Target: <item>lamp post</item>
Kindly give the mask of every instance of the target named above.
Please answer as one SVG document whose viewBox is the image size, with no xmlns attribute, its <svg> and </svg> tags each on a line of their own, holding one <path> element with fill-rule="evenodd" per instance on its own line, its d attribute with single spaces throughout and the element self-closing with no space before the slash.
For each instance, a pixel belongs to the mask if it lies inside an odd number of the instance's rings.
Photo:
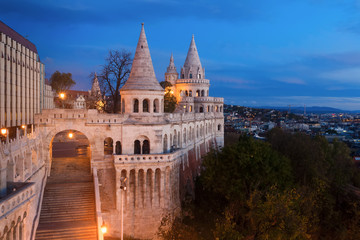
<svg viewBox="0 0 360 240">
<path fill-rule="evenodd" d="M 8 129 L 6 128 L 1 128 L 0 132 L 1 136 L 1 140 L 4 139 L 2 140 L 6 141 L 8 134 Z"/>
<path fill-rule="evenodd" d="M 123 240 L 123 222 L 124 224 L 123 217 L 123 208 L 124 202 L 123 204 L 124 196 L 123 198 L 124 192 L 125 190 L 126 192 L 126 182 L 127 178 L 125 177 L 121 177 L 120 179 L 121 199 L 121 240 Z"/>
</svg>

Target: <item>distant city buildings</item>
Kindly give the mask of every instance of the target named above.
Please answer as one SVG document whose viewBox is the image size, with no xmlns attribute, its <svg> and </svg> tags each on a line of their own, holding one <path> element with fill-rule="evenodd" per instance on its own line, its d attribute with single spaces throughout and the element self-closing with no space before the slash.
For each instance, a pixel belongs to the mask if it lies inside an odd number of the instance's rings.
<svg viewBox="0 0 360 240">
<path fill-rule="evenodd" d="M 40 113 L 42 109 L 48 109 L 53 108 L 53 94 L 50 86 L 45 82 L 44 65 L 40 60 L 36 46 L 24 37 L 1 21 L 0 22 L 0 128 L 6 128 L 10 136 L 16 135 L 16 129 L 23 125 L 28 125 L 33 124 L 34 118 L 34 114 Z"/>
</svg>

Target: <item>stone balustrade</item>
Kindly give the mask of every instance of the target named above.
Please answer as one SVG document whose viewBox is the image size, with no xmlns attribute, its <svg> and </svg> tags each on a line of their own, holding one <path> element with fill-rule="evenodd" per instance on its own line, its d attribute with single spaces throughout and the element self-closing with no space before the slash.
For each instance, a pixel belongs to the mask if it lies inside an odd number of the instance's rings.
<svg viewBox="0 0 360 240">
<path fill-rule="evenodd" d="M 177 79 L 176 84 L 190 83 L 191 85 L 191 83 L 194 84 L 194 83 L 197 84 L 205 84 L 209 85 L 209 81 L 210 82 L 208 79 Z"/>
<path fill-rule="evenodd" d="M 114 155 L 114 163 L 117 164 L 126 164 L 145 163 L 158 163 L 163 162 L 163 163 L 176 161 L 181 153 L 181 151 L 179 150 L 174 152 L 165 154 L 152 154 L 132 155 Z"/>
<path fill-rule="evenodd" d="M 13 188 L 8 190 L 10 191 L 5 198 L 1 199 L 0 200 L 0 219 L 1 219 L 5 217 L 14 211 L 14 209 L 18 208 L 18 207 L 23 205 L 26 201 L 28 201 L 33 197 L 34 197 L 36 193 L 35 191 L 35 187 L 34 183 L 14 183 L 9 186 L 9 187 Z"/>
</svg>

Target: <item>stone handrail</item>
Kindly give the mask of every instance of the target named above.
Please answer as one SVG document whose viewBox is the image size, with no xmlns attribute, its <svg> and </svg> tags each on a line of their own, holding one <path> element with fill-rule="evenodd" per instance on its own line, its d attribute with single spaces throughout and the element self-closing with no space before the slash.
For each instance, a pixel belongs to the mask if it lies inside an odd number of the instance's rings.
<svg viewBox="0 0 360 240">
<path fill-rule="evenodd" d="M 97 172 L 97 168 L 95 167 L 93 167 L 93 175 L 94 185 L 95 199 L 97 222 L 97 228 L 98 236 L 98 240 L 103 240 L 104 238 L 103 234 L 101 230 L 101 227 L 103 223 L 102 215 L 101 210 L 101 205 L 100 196 L 98 179 Z"/>
</svg>

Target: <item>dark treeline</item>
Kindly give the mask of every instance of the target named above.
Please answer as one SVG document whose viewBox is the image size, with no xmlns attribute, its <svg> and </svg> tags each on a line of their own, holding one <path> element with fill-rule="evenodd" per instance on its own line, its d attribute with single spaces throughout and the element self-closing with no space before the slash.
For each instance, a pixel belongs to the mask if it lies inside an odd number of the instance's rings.
<svg viewBox="0 0 360 240">
<path fill-rule="evenodd" d="M 267 142 L 255 140 L 246 136 L 242 136 L 232 144 L 226 146 L 220 151 L 212 151 L 204 158 L 201 176 L 196 181 L 196 189 L 195 200 L 185 201 L 180 218 L 174 219 L 172 226 L 167 225 L 169 219 L 164 218 L 163 223 L 159 230 L 159 236 L 164 239 L 201 239 L 240 240 L 281 239 L 285 240 L 296 239 L 342 239 L 350 240 L 360 239 L 360 199 L 356 192 L 356 187 L 360 187 L 360 174 L 350 158 L 348 146 L 341 142 L 328 143 L 322 136 L 313 138 L 304 134 L 290 134 L 278 129 L 274 129 L 268 133 Z"/>
</svg>

